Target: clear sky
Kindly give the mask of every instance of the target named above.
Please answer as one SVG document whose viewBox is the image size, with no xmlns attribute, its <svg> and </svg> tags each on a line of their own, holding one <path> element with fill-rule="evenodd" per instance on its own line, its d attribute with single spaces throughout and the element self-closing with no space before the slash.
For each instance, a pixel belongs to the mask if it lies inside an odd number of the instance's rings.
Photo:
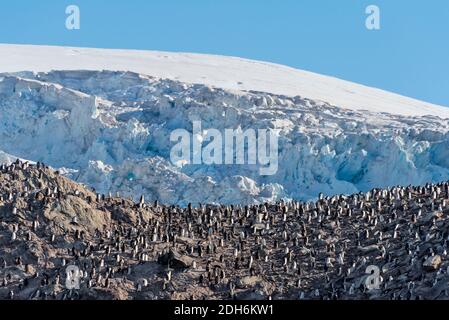
<svg viewBox="0 0 449 320">
<path fill-rule="evenodd" d="M 384 89 L 434 103 L 449 106 L 449 0 L 443 0 L 200 0 L 1 0 L 0 5 L 0 43 L 7 43 L 62 45 L 92 47 L 165 50 L 230 55 L 279 63 Z M 81 29 L 69 31 L 65 27 L 65 8 L 72 4 L 78 5 L 81 11 Z M 365 27 L 365 8 L 372 3 L 380 8 L 381 30 L 371 31 Z"/>
</svg>

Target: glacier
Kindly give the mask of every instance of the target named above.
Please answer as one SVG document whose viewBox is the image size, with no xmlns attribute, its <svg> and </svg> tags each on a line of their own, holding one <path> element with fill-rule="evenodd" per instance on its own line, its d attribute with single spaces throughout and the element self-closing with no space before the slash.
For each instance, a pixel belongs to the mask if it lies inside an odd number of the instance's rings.
<svg viewBox="0 0 449 320">
<path fill-rule="evenodd" d="M 44 162 L 75 181 L 91 186 L 101 193 L 116 193 L 137 199 L 143 194 L 148 201 L 157 200 L 163 203 L 184 205 L 191 203 L 247 204 L 276 201 L 280 199 L 311 200 L 319 195 L 350 194 L 375 188 L 443 181 L 449 179 L 449 108 L 435 105 L 346 81 L 270 63 L 231 57 L 181 53 L 0 44 L 0 162 L 13 162 L 16 158 Z M 204 129 L 279 129 L 279 169 L 274 176 L 260 176 L 258 165 L 187 165 L 181 168 L 170 163 L 170 133 L 177 129 L 192 130 L 192 121 L 201 121 Z"/>
<path fill-rule="evenodd" d="M 0 161 L 10 162 L 18 158 L 44 162 L 74 180 L 93 187 L 100 193 L 118 192 L 122 195 L 138 199 L 142 193 L 148 201 L 158 200 L 162 203 L 185 205 L 189 203 L 245 204 L 276 201 L 280 199 L 313 200 L 321 193 L 327 195 L 355 193 L 381 187 L 436 182 L 449 179 L 449 119 L 433 115 L 414 116 L 364 110 L 355 110 L 300 96 L 291 96 L 250 90 L 242 91 L 155 77 L 127 71 L 60 70 L 45 72 L 25 71 L 0 74 Z M 204 128 L 223 130 L 228 128 L 279 129 L 279 170 L 274 176 L 261 176 L 257 166 L 243 165 L 189 165 L 179 168 L 170 163 L 170 133 L 176 129 L 191 130 L 192 121 L 201 121 Z"/>
</svg>

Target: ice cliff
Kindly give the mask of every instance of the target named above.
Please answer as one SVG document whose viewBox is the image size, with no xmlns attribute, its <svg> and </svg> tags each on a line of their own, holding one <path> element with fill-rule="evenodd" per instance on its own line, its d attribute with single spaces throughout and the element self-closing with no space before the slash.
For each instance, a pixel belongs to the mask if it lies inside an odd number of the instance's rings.
<svg viewBox="0 0 449 320">
<path fill-rule="evenodd" d="M 321 192 L 328 195 L 365 191 L 372 188 L 398 185 L 421 184 L 449 179 L 449 121 L 435 116 L 409 116 L 348 109 L 311 99 L 248 91 L 227 90 L 199 84 L 191 84 L 129 72 L 72 70 L 68 71 L 6 73 L 0 76 L 0 161 L 10 161 L 16 157 L 36 161 L 42 161 L 75 180 L 91 186 L 101 193 L 118 192 L 122 195 L 137 198 L 144 194 L 147 200 L 158 200 L 164 203 L 252 203 L 288 198 L 304 200 L 314 198 Z M 273 128 L 281 130 L 279 141 L 279 170 L 274 176 L 260 176 L 257 166 L 243 165 L 222 165 L 218 166 L 190 165 L 179 168 L 170 163 L 170 151 L 173 145 L 169 140 L 171 131 L 181 128 L 191 131 L 194 120 L 201 120 L 204 128 L 223 130 L 229 128 Z"/>
</svg>

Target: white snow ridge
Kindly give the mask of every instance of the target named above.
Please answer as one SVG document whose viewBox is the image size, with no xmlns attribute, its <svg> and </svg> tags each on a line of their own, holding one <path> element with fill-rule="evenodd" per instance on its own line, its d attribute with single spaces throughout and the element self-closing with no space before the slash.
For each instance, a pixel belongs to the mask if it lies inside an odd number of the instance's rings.
<svg viewBox="0 0 449 320">
<path fill-rule="evenodd" d="M 45 162 L 73 179 L 91 186 L 103 193 L 120 191 L 121 195 L 137 198 L 144 193 L 147 199 L 170 204 L 205 203 L 254 203 L 289 198 L 304 200 L 315 198 L 320 192 L 329 195 L 365 191 L 373 188 L 398 185 L 421 184 L 449 179 L 449 108 L 437 106 L 340 80 L 277 65 L 234 58 L 191 54 L 33 46 L 0 45 L 0 162 L 9 162 L 16 157 Z M 279 170 L 274 176 L 260 176 L 258 167 L 253 165 L 189 165 L 179 168 L 170 164 L 170 133 L 176 129 L 191 130 L 193 121 L 201 121 L 203 128 L 228 129 L 280 129 L 279 146 Z"/>
</svg>

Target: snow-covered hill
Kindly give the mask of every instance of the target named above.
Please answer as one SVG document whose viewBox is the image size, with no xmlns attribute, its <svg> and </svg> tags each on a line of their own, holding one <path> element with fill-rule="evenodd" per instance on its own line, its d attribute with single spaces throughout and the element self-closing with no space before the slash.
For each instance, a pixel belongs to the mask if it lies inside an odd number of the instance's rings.
<svg viewBox="0 0 449 320">
<path fill-rule="evenodd" d="M 0 160 L 17 157 L 47 163 L 74 179 L 92 186 L 103 193 L 120 191 L 122 195 L 138 198 L 143 193 L 148 200 L 182 204 L 200 202 L 247 203 L 276 200 L 280 198 L 312 199 L 322 192 L 326 194 L 352 193 L 384 186 L 416 184 L 449 179 L 449 109 L 432 105 L 362 86 L 285 67 L 240 59 L 186 54 L 2 45 L 0 49 L 0 72 L 8 72 L 0 75 L 0 151 Z M 226 129 L 231 128 L 275 128 L 281 130 L 279 145 L 279 170 L 274 176 L 260 176 L 257 166 L 234 165 L 214 166 L 196 165 L 179 168 L 170 164 L 170 132 L 179 128 L 190 130 L 193 120 L 201 120 L 204 128 Z M 104 69 L 125 71 L 100 71 Z"/>
<path fill-rule="evenodd" d="M 276 64 L 231 57 L 185 53 L 176 53 L 149 51 L 98 49 L 0 44 L 0 72 L 37 71 L 46 72 L 54 70 L 93 70 L 130 71 L 155 77 L 194 84 L 201 84 L 231 90 L 260 91 L 279 95 L 298 96 L 321 101 L 337 106 L 355 110 L 368 110 L 374 112 L 386 112 L 395 114 L 416 116 L 421 115 L 434 115 L 449 119 L 449 108 L 435 105 L 346 81 Z"/>
</svg>

